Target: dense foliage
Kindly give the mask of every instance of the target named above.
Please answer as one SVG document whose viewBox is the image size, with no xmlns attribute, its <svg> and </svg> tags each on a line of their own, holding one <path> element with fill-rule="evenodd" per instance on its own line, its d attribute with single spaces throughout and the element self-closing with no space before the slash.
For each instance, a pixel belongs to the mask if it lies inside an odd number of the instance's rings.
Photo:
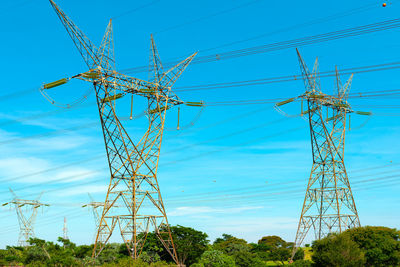
<svg viewBox="0 0 400 267">
<path fill-rule="evenodd" d="M 30 240 L 30 247 L 8 247 L 0 252 L 0 266 L 100 266 L 143 267 L 147 266 L 158 267 L 176 266 L 168 253 L 158 239 L 155 233 L 148 233 L 144 249 L 139 259 L 134 261 L 129 256 L 125 244 L 108 244 L 98 258 L 94 262 L 91 257 L 93 245 L 77 245 L 60 237 L 56 243 L 35 238 Z M 170 227 L 178 256 L 181 262 L 191 267 L 259 267 L 288 265 L 293 248 L 293 243 L 287 242 L 278 236 L 264 236 L 256 243 L 249 243 L 245 240 L 227 234 L 223 235 L 210 244 L 207 234 L 188 227 L 178 226 Z M 400 232 L 395 229 L 380 227 L 361 227 L 352 229 L 340 234 L 332 234 L 325 238 L 313 243 L 312 248 L 308 247 L 297 249 L 292 267 L 331 266 L 400 266 Z"/>
<path fill-rule="evenodd" d="M 313 251 L 312 259 L 315 266 L 400 266 L 400 232 L 394 229 L 383 227 L 376 227 L 368 226 L 350 229 L 340 234 L 332 234 L 323 239 L 314 242 L 312 247 Z"/>
<path fill-rule="evenodd" d="M 378 227 L 366 226 L 368 227 L 363 227 L 351 229 L 345 232 L 360 248 L 364 253 L 366 262 L 365 266 L 400 266 L 400 231 L 393 229 L 385 227 Z"/>
<path fill-rule="evenodd" d="M 312 259 L 314 262 L 315 266 L 339 266 L 348 267 L 353 266 L 355 267 L 360 266 L 364 266 L 365 262 L 365 258 L 363 252 L 354 241 L 352 241 L 348 235 L 338 234 L 332 234 L 327 237 L 318 241 L 315 241 L 313 245 L 313 255 Z"/>
<path fill-rule="evenodd" d="M 209 242 L 207 239 L 207 234 L 188 227 L 179 226 L 171 226 L 170 228 L 175 247 L 177 252 L 178 258 L 180 262 L 189 266 L 194 263 L 198 261 L 201 256 L 206 249 Z M 152 259 L 148 259 L 146 258 L 145 262 L 154 262 L 160 259 L 168 261 L 172 258 L 171 257 L 166 250 L 155 234 L 156 233 L 149 233 L 147 236 L 145 245 L 143 249 L 146 253 L 146 255 L 152 257 Z"/>
</svg>

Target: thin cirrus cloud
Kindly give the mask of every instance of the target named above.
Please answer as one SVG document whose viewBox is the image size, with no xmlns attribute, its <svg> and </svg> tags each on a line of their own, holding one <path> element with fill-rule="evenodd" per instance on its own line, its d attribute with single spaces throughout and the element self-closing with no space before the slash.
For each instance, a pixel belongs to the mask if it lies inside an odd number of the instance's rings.
<svg viewBox="0 0 400 267">
<path fill-rule="evenodd" d="M 28 138 L 14 132 L 8 131 L 0 130 L 0 146 L 3 152 L 0 156 L 0 159 L 9 155 L 14 155 L 23 153 L 25 154 L 32 154 L 36 155 L 44 152 L 47 154 L 51 152 L 58 152 L 61 150 L 72 150 L 82 146 L 88 144 L 90 140 L 89 136 L 77 134 L 61 134 L 53 137 L 39 138 Z M 24 156 L 29 157 L 29 155 Z"/>
<path fill-rule="evenodd" d="M 13 183 L 37 183 L 57 181 L 59 183 L 70 183 L 82 180 L 90 179 L 98 175 L 98 172 L 87 168 L 77 167 L 64 170 L 47 173 L 47 172 L 42 174 L 42 171 L 51 168 L 52 164 L 51 162 L 44 159 L 33 157 L 16 157 L 12 158 L 0 159 L 0 171 L 2 174 L 2 179 L 6 180 L 13 177 L 18 177 L 19 179 L 13 180 Z M 33 173 L 39 173 L 36 175 L 30 175 Z"/>
</svg>

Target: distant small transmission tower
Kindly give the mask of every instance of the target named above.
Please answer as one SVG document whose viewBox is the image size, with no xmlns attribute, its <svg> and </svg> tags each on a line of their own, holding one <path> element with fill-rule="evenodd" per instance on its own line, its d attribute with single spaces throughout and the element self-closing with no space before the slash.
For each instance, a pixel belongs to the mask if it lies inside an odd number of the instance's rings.
<svg viewBox="0 0 400 267">
<path fill-rule="evenodd" d="M 157 178 L 158 165 L 166 113 L 168 109 L 184 104 L 188 106 L 203 106 L 203 102 L 184 102 L 172 91 L 172 87 L 194 57 L 196 53 L 183 60 L 167 71 L 163 69 L 153 38 L 151 38 L 151 72 L 154 78 L 149 82 L 122 74 L 116 71 L 115 64 L 112 22 L 111 19 L 100 46 L 96 47 L 53 1 L 49 0 L 56 13 L 82 56 L 89 70 L 85 72 L 72 77 L 92 84 L 95 92 L 106 149 L 111 178 L 107 192 L 92 256 L 97 257 L 104 248 L 117 226 L 131 256 L 134 260 L 139 257 L 143 249 L 146 239 L 151 227 L 175 262 L 179 264 Z M 142 138 L 134 143 L 122 123 L 115 109 L 116 101 L 126 95 L 139 96 L 146 100 L 147 104 L 146 114 L 148 118 L 148 126 Z M 46 84 L 41 88 L 41 92 L 50 99 L 46 92 L 49 89 L 66 83 L 72 78 L 65 78 L 54 82 Z"/>
<path fill-rule="evenodd" d="M 19 199 L 15 193 L 10 189 L 8 190 L 14 195 L 14 199 L 12 201 L 2 204 L 2 206 L 10 205 L 11 209 L 15 209 L 16 213 L 17 213 L 20 230 L 18 241 L 18 246 L 24 247 L 29 245 L 28 240 L 35 237 L 34 230 L 34 226 L 37 214 L 38 209 L 42 206 L 49 206 L 48 204 L 44 204 L 39 201 L 41 193 L 36 200 L 27 200 Z"/>
<path fill-rule="evenodd" d="M 354 112 L 347 101 L 353 74 L 343 86 L 336 68 L 336 78 L 337 96 L 333 96 L 322 93 L 320 86 L 320 82 L 318 70 L 318 58 L 315 62 L 313 71 L 311 74 L 297 49 L 300 65 L 306 89 L 305 94 L 278 103 L 274 106 L 279 112 L 285 113 L 278 107 L 300 99 L 302 108 L 301 115 L 307 115 L 310 127 L 313 163 L 296 236 L 292 259 L 298 247 L 300 247 L 311 227 L 315 230 L 315 239 L 320 239 L 333 232 L 342 232 L 350 228 L 359 227 L 360 223 L 344 162 L 344 153 L 346 122 L 346 115 Z M 364 115 L 371 115 L 371 112 L 359 112 L 355 114 Z M 303 101 L 307 102 L 307 110 L 303 111 Z"/>
<path fill-rule="evenodd" d="M 63 239 L 65 240 L 69 240 L 68 234 L 67 223 L 67 219 L 68 218 L 64 217 L 64 221 L 63 232 Z"/>
</svg>

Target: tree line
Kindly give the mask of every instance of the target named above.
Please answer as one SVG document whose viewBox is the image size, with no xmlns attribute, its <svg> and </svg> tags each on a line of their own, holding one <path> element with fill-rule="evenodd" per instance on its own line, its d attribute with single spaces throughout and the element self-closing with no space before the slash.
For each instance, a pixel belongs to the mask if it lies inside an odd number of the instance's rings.
<svg viewBox="0 0 400 267">
<path fill-rule="evenodd" d="M 57 242 L 46 241 L 38 238 L 29 239 L 29 246 L 25 247 L 7 246 L 5 250 L 0 250 L 0 266 L 109 266 L 135 266 L 140 267 L 151 266 L 155 267 L 176 266 L 168 253 L 158 239 L 155 233 L 149 233 L 140 258 L 136 260 L 131 259 L 125 245 L 116 243 L 107 244 L 105 248 L 94 262 L 91 257 L 93 245 L 77 245 L 69 240 L 60 237 Z M 245 240 L 228 234 L 224 234 L 211 243 L 207 234 L 192 228 L 178 225 L 170 227 L 179 260 L 187 266 L 194 267 L 260 267 L 288 265 L 293 247 L 293 242 L 287 242 L 278 236 L 264 236 L 256 243 L 249 243 Z M 291 264 L 293 267 L 330 266 L 350 267 L 355 266 L 400 266 L 400 231 L 391 228 L 368 226 L 350 229 L 340 234 L 331 234 L 323 239 L 315 241 L 310 245 L 298 249 Z"/>
</svg>

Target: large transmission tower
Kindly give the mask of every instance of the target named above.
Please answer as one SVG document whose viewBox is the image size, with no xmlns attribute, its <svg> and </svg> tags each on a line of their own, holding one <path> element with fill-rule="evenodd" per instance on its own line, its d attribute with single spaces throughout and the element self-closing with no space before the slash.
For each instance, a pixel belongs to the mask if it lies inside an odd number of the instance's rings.
<svg viewBox="0 0 400 267">
<path fill-rule="evenodd" d="M 15 210 L 17 214 L 20 229 L 18 241 L 18 246 L 24 247 L 29 245 L 28 240 L 35 237 L 34 229 L 34 225 L 36 220 L 38 209 L 43 206 L 49 206 L 48 204 L 44 204 L 39 201 L 41 193 L 36 200 L 26 200 L 18 198 L 16 194 L 10 189 L 8 190 L 13 194 L 14 198 L 9 202 L 2 204 L 4 206 L 10 205 L 11 209 Z"/>
<path fill-rule="evenodd" d="M 324 94 L 321 90 L 318 68 L 318 57 L 315 62 L 313 72 L 309 71 L 298 50 L 297 51 L 298 57 L 303 78 L 306 89 L 304 94 L 278 103 L 274 106 L 278 111 L 282 112 L 279 107 L 294 101 L 301 101 L 301 115 L 307 116 L 310 128 L 313 163 L 297 231 L 292 258 L 298 248 L 303 242 L 310 228 L 314 228 L 315 239 L 320 239 L 332 232 L 342 232 L 350 228 L 359 227 L 360 223 L 354 199 L 352 193 L 344 162 L 344 156 L 346 121 L 347 115 L 354 112 L 347 101 L 353 74 L 345 84 L 341 83 L 338 72 L 336 68 L 336 80 L 337 96 Z M 356 114 L 363 115 L 371 115 L 370 112 L 357 111 Z M 307 109 L 303 111 L 303 100 L 306 104 Z"/>
<path fill-rule="evenodd" d="M 132 258 L 138 258 L 142 251 L 146 238 L 151 226 L 168 252 L 177 264 L 179 263 L 169 226 L 157 179 L 157 170 L 166 112 L 170 108 L 184 103 L 170 89 L 196 54 L 190 56 L 167 71 L 163 69 L 153 38 L 151 38 L 151 71 L 154 79 L 150 82 L 127 76 L 117 72 L 115 66 L 112 24 L 110 20 L 100 47 L 96 48 L 84 34 L 53 1 L 49 0 L 51 4 L 90 70 L 72 77 L 92 83 L 95 91 L 102 129 L 103 131 L 111 178 L 104 206 L 99 224 L 97 236 L 93 252 L 93 257 L 97 257 L 101 252 L 110 238 L 117 225 Z M 141 96 L 147 99 L 147 115 L 149 122 L 147 130 L 142 138 L 136 143 L 132 141 L 117 115 L 115 108 L 115 101 L 128 94 Z M 45 90 L 67 83 L 71 78 L 65 78 L 43 86 L 41 91 L 48 97 Z M 202 102 L 185 102 L 189 106 L 203 106 Z"/>
</svg>

